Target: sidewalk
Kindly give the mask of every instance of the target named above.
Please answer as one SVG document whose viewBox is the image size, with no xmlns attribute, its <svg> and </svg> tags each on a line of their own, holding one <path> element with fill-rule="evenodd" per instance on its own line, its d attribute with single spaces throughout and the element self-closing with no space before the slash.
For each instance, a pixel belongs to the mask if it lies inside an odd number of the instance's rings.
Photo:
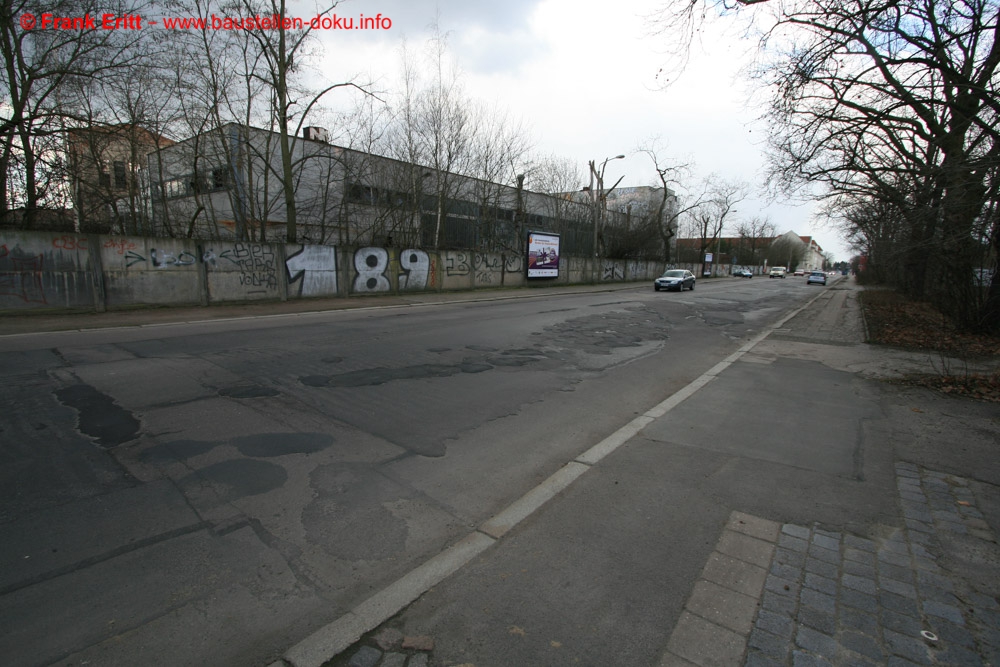
<svg viewBox="0 0 1000 667">
<path fill-rule="evenodd" d="M 580 456 L 439 559 L 293 648 L 276 664 L 381 667 L 549 665 L 648 665 L 666 667 L 753 665 L 1000 665 L 1000 455 L 1000 417 L 995 406 L 883 382 L 897 372 L 929 364 L 922 356 L 864 345 L 855 288 L 845 283 L 823 291 L 810 306 L 753 341 L 677 394 Z"/>
</svg>

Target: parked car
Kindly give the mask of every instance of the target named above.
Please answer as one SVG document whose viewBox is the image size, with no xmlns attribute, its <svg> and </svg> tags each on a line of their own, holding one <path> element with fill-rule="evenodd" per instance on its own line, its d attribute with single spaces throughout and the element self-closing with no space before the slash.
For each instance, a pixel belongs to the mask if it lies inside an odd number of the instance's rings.
<svg viewBox="0 0 1000 667">
<path fill-rule="evenodd" d="M 821 271 L 814 271 L 809 274 L 807 281 L 807 285 L 815 283 L 817 284 L 826 285 L 827 283 L 827 277 L 825 273 Z"/>
<path fill-rule="evenodd" d="M 735 277 L 739 277 L 751 279 L 753 278 L 753 274 L 750 270 L 744 269 L 739 269 L 734 271 L 732 275 Z"/>
<path fill-rule="evenodd" d="M 681 291 L 686 288 L 692 290 L 695 288 L 695 277 L 693 273 L 686 270 L 675 269 L 668 270 L 660 277 L 654 281 L 654 290 L 659 291 L 663 289 L 670 291 Z"/>
<path fill-rule="evenodd" d="M 775 266 L 770 269 L 769 278 L 780 278 L 784 279 L 786 276 L 786 267 L 782 266 Z"/>
</svg>

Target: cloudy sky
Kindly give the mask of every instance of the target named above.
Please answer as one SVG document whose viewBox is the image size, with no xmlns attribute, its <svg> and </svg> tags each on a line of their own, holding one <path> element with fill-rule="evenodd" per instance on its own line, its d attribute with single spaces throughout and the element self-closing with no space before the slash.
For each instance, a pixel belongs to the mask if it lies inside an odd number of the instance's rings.
<svg viewBox="0 0 1000 667">
<path fill-rule="evenodd" d="M 738 217 L 768 216 L 780 233 L 790 230 L 813 237 L 839 260 L 850 258 L 838 232 L 814 216 L 815 205 L 769 201 L 760 192 L 764 166 L 761 148 L 765 130 L 757 121 L 761 111 L 748 104 L 750 90 L 738 71 L 749 59 L 749 46 L 734 26 L 714 26 L 692 49 L 687 67 L 680 74 L 669 67 L 669 37 L 653 34 L 650 17 L 664 0 L 626 0 L 618 3 L 592 0 L 509 0 L 503 3 L 459 0 L 342 0 L 334 11 L 342 17 L 381 16 L 391 18 L 391 29 L 378 31 L 325 31 L 320 42 L 323 75 L 333 80 L 371 81 L 384 89 L 392 87 L 400 69 L 400 48 L 404 40 L 410 52 L 424 49 L 436 19 L 461 72 L 466 94 L 508 110 L 529 129 L 537 152 L 568 158 L 579 164 L 581 176 L 587 176 L 587 163 L 624 153 L 628 158 L 608 163 L 604 181 L 609 185 L 623 175 L 622 186 L 651 185 L 657 180 L 649 157 L 636 153 L 639 144 L 659 136 L 667 155 L 679 162 L 695 163 L 695 180 L 711 174 L 752 182 L 757 196 L 738 205 Z M 660 85 L 665 75 L 673 79 L 667 88 Z M 346 104 L 348 94 L 336 92 Z"/>
</svg>

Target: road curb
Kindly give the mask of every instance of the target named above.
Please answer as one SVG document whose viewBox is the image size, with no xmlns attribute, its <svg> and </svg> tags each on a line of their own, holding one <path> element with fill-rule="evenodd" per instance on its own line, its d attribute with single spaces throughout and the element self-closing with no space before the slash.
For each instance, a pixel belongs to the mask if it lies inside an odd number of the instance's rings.
<svg viewBox="0 0 1000 667">
<path fill-rule="evenodd" d="M 475 532 L 422 564 L 368 599 L 340 618 L 318 630 L 288 650 L 283 657 L 284 661 L 294 667 L 319 667 L 354 644 L 365 633 L 387 620 L 491 546 L 496 540 L 480 532 Z"/>
</svg>

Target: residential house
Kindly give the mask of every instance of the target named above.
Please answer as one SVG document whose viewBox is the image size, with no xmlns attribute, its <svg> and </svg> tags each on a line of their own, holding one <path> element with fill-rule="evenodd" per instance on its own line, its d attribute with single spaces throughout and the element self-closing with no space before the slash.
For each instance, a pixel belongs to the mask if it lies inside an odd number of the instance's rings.
<svg viewBox="0 0 1000 667">
<path fill-rule="evenodd" d="M 134 124 L 117 124 L 71 129 L 67 134 L 67 156 L 76 229 L 83 232 L 137 234 L 152 233 L 148 169 L 149 159 L 160 150 L 172 145 L 173 141 Z"/>
<path fill-rule="evenodd" d="M 712 263 L 717 267 L 727 266 L 756 267 L 783 265 L 790 269 L 819 270 L 824 269 L 825 259 L 822 248 L 812 236 L 800 236 L 792 230 L 776 237 L 762 237 L 753 239 L 744 237 L 720 237 L 709 241 L 705 251 L 713 254 Z M 700 251 L 706 242 L 700 238 L 677 239 L 678 261 L 699 264 L 705 261 Z"/>
</svg>

